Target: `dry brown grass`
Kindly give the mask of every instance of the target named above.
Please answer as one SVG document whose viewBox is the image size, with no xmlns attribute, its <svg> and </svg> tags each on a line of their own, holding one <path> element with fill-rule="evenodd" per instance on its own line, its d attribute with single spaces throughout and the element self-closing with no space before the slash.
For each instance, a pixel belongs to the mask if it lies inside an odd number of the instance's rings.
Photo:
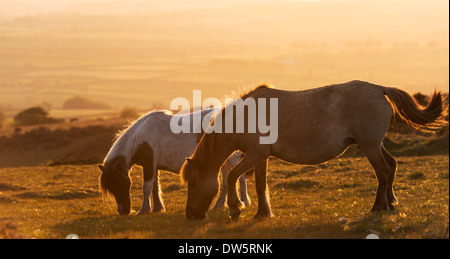
<svg viewBox="0 0 450 259">
<path fill-rule="evenodd" d="M 249 183 L 249 191 L 253 204 L 244 210 L 239 221 L 231 221 L 226 210 L 209 212 L 206 221 L 194 222 L 185 220 L 186 187 L 180 184 L 178 175 L 162 173 L 162 186 L 167 212 L 162 214 L 151 214 L 143 216 L 117 216 L 115 202 L 102 200 L 97 187 L 99 171 L 95 165 L 8 168 L 0 170 L 0 218 L 7 219 L 10 225 L 4 225 L 6 238 L 22 237 L 31 238 L 63 238 L 73 233 L 83 238 L 352 238 L 364 238 L 370 233 L 376 233 L 382 238 L 448 238 L 449 198 L 448 156 L 399 157 L 399 167 L 394 187 L 400 203 L 396 210 L 388 212 L 368 213 L 375 196 L 377 182 L 371 167 L 365 158 L 339 158 L 314 167 L 289 164 L 276 160 L 270 162 L 269 182 L 272 206 L 275 217 L 267 220 L 255 221 L 250 218 L 256 213 L 256 197 L 253 179 Z M 132 210 L 137 211 L 140 205 L 142 173 L 140 167 L 132 170 Z"/>
</svg>

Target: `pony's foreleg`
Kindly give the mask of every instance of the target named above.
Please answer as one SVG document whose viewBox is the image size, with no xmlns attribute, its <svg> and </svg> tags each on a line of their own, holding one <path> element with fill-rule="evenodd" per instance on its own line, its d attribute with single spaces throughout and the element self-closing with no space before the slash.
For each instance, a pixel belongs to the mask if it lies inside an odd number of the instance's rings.
<svg viewBox="0 0 450 259">
<path fill-rule="evenodd" d="M 215 203 L 213 207 L 213 209 L 221 209 L 225 207 L 225 205 L 227 198 L 227 188 L 228 190 L 227 178 L 229 171 L 233 168 L 227 163 L 222 166 L 222 167 L 220 171 L 221 172 L 221 176 L 222 182 L 220 186 L 220 189 L 219 196 Z M 246 174 L 243 174 L 239 179 L 239 187 L 240 199 L 243 203 L 246 206 L 250 206 L 251 202 L 251 200 L 247 192 L 246 178 Z"/>
<path fill-rule="evenodd" d="M 258 199 L 258 207 L 257 214 L 253 218 L 261 218 L 272 217 L 273 215 L 271 211 L 269 192 L 266 179 L 267 175 L 267 166 L 268 160 L 266 159 L 255 167 L 255 177 L 256 187 Z"/>
<path fill-rule="evenodd" d="M 141 215 L 146 214 L 152 212 L 164 212 L 165 210 L 161 195 L 159 177 L 159 172 L 155 167 L 148 165 L 144 165 L 143 167 L 144 177 L 143 175 L 144 180 L 143 185 L 143 199 L 141 207 L 139 211 L 136 215 Z M 153 211 L 150 202 L 151 197 L 153 201 Z"/>
<path fill-rule="evenodd" d="M 249 206 L 251 203 L 251 201 L 248 195 L 247 190 L 246 179 L 246 175 L 247 173 L 244 174 L 239 177 L 239 190 L 241 203 L 242 201 L 245 206 Z M 228 162 L 230 166 L 229 170 L 230 170 L 242 159 L 243 155 L 240 151 L 236 151 L 228 160 Z M 225 176 L 224 177 L 225 188 L 227 188 L 226 180 L 226 176 L 228 175 L 228 171 L 227 170 L 227 175 Z M 225 194 L 226 196 L 226 191 Z"/>
<path fill-rule="evenodd" d="M 244 207 L 243 203 L 239 199 L 236 189 L 236 182 L 239 177 L 244 173 L 254 167 L 259 162 L 263 159 L 259 156 L 252 155 L 247 153 L 244 157 L 230 172 L 227 179 L 228 189 L 228 195 L 227 202 L 229 209 L 231 218 L 235 219 L 238 218 L 241 212 L 241 208 Z"/>
<path fill-rule="evenodd" d="M 227 198 L 227 191 L 228 187 L 227 180 L 228 175 L 232 168 L 237 164 L 238 164 L 242 157 L 242 153 L 239 151 L 237 151 L 230 156 L 223 165 L 220 170 L 222 182 L 221 181 L 219 196 L 215 203 L 215 204 L 212 209 L 220 209 L 225 207 L 225 203 Z M 244 189 L 246 190 L 245 186 Z"/>
<path fill-rule="evenodd" d="M 153 183 L 154 179 L 153 177 L 149 180 L 145 180 L 145 178 L 144 177 L 143 188 L 142 186 L 143 192 L 143 199 L 142 204 L 140 209 L 137 213 L 136 215 L 141 215 L 149 213 L 151 210 L 150 201 L 150 197 L 153 187 Z"/>
</svg>

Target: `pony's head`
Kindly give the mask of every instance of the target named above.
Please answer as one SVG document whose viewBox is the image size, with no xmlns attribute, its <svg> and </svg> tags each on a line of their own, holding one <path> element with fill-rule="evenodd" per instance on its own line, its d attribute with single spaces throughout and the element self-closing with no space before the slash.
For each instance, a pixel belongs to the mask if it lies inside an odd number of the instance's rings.
<svg viewBox="0 0 450 259">
<path fill-rule="evenodd" d="M 103 165 L 98 165 L 101 171 L 99 182 L 100 188 L 104 196 L 108 196 L 110 195 L 114 197 L 117 203 L 118 207 L 118 213 L 121 215 L 127 215 L 130 213 L 131 203 L 130 192 L 131 186 L 131 182 L 130 178 L 128 174 L 128 168 L 126 160 L 124 156 L 118 156 L 108 161 Z"/>
<path fill-rule="evenodd" d="M 219 186 L 217 175 L 209 174 L 205 173 L 205 167 L 198 161 L 191 158 L 187 158 L 180 172 L 182 177 L 182 181 L 188 185 L 188 195 L 186 209 L 186 217 L 190 220 L 201 220 L 206 218 L 206 214 L 218 192 Z"/>
</svg>

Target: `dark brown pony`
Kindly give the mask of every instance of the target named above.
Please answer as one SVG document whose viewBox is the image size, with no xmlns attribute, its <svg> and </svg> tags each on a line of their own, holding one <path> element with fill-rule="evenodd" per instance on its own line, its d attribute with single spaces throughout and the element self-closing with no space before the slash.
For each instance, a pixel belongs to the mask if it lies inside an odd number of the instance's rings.
<svg viewBox="0 0 450 259">
<path fill-rule="evenodd" d="M 414 128 L 426 132 L 433 131 L 445 123 L 444 118 L 448 108 L 444 104 L 443 97 L 440 92 L 435 92 L 426 107 L 420 106 L 408 93 L 396 88 L 385 87 L 361 81 L 353 81 L 342 84 L 338 84 L 304 91 L 285 91 L 262 86 L 240 97 L 244 100 L 248 98 L 262 99 L 276 98 L 278 102 L 278 140 L 272 144 L 259 144 L 261 133 L 218 133 L 204 134 L 192 156 L 184 164 L 181 171 L 182 180 L 188 184 L 188 195 L 186 213 L 187 219 L 203 219 L 219 188 L 217 177 L 219 169 L 225 159 L 236 150 L 240 150 L 245 156 L 228 174 L 228 204 L 231 217 L 236 219 L 240 214 L 241 203 L 236 195 L 235 184 L 239 176 L 249 169 L 254 167 L 258 202 L 258 210 L 255 217 L 272 217 L 266 180 L 268 158 L 272 156 L 289 162 L 301 164 L 318 164 L 340 155 L 352 144 L 357 144 L 367 157 L 375 171 L 378 182 L 378 188 L 372 211 L 393 209 L 397 201 L 393 191 L 393 184 L 397 163 L 384 147 L 383 142 L 393 111 Z M 226 123 L 226 106 L 214 120 L 222 119 L 223 124 Z M 271 115 L 266 108 L 267 116 Z"/>
</svg>

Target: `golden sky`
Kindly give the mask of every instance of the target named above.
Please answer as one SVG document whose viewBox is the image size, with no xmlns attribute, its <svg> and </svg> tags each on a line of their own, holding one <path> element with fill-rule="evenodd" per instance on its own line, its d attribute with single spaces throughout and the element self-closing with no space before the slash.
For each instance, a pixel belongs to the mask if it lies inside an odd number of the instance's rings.
<svg viewBox="0 0 450 259">
<path fill-rule="evenodd" d="M 219 97 L 241 88 L 250 87 L 267 81 L 282 89 L 305 89 L 357 79 L 385 85 L 400 87 L 412 93 L 418 92 L 431 93 L 435 88 L 448 92 L 449 74 L 449 0 L 321 0 L 313 1 L 291 0 L 230 0 L 224 1 L 190 0 L 0 0 L 0 103 L 7 107 L 20 106 L 49 102 L 59 108 L 63 101 L 75 95 L 85 95 L 94 99 L 101 99 L 115 107 L 130 105 L 148 107 L 156 103 L 168 104 L 171 98 L 192 95 L 192 89 L 203 89 L 205 97 Z"/>
</svg>

